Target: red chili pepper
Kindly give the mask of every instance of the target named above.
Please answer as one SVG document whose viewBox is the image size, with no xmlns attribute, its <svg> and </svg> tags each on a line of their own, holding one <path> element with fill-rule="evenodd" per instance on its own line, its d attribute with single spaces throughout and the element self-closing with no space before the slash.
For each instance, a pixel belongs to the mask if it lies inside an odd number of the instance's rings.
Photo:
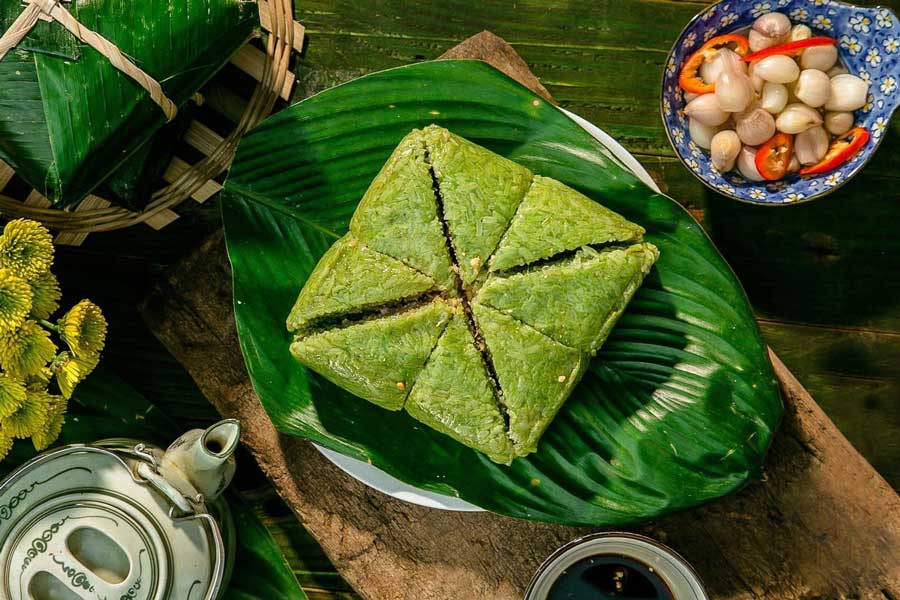
<svg viewBox="0 0 900 600">
<path fill-rule="evenodd" d="M 867 142 L 870 136 L 869 131 L 862 127 L 855 127 L 832 142 L 824 158 L 817 164 L 805 167 L 800 170 L 800 175 L 812 175 L 824 173 L 833 170 L 853 157 Z"/>
<path fill-rule="evenodd" d="M 791 55 L 810 47 L 834 45 L 838 42 L 831 37 L 819 36 L 786 43 L 774 46 L 743 56 L 743 61 L 748 62 L 756 61 L 770 56 L 779 55 Z"/>
<path fill-rule="evenodd" d="M 757 150 L 754 161 L 757 169 L 761 176 L 770 181 L 778 180 L 784 177 L 788 169 L 793 151 L 793 136 L 783 133 L 777 133 Z"/>
<path fill-rule="evenodd" d="M 688 57 L 683 66 L 679 76 L 679 85 L 685 91 L 697 94 L 712 93 L 715 88 L 714 82 L 704 82 L 698 72 L 701 65 L 713 59 L 718 51 L 729 44 L 735 44 L 735 52 L 742 57 L 749 52 L 749 43 L 747 38 L 741 35 L 733 34 L 727 34 L 711 38 L 696 51 Z"/>
</svg>

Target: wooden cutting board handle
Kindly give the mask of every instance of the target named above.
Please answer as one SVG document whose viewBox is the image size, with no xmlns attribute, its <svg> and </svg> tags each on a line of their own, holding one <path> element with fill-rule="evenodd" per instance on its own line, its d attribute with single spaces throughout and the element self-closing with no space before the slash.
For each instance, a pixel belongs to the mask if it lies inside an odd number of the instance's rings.
<svg viewBox="0 0 900 600">
<path fill-rule="evenodd" d="M 244 426 L 243 440 L 288 505 L 320 544 L 349 583 L 367 600 L 520 600 L 535 569 L 556 547 L 589 530 L 525 522 L 485 513 L 451 513 L 411 505 L 375 492 L 341 472 L 305 441 L 277 434 L 253 392 L 238 345 L 232 306 L 231 274 L 221 230 L 173 271 L 144 304 L 143 311 L 150 328 L 183 365 L 223 416 L 241 419 Z M 691 562 L 704 580 L 713 598 L 791 600 L 844 597 L 865 600 L 900 600 L 900 497 L 849 443 L 775 354 L 770 352 L 786 403 L 786 415 L 766 462 L 763 479 L 726 498 L 635 529 L 672 546 Z M 550 95 L 508 43 L 485 31 L 443 55 L 485 59 L 546 98 Z"/>
</svg>

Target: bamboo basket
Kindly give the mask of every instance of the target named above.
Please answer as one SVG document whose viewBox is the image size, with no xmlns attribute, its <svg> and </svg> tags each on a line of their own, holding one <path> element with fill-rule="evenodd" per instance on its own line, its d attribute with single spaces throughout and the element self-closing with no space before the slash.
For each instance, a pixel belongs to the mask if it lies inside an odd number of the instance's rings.
<svg viewBox="0 0 900 600">
<path fill-rule="evenodd" d="M 241 137 L 271 113 L 277 100 L 289 100 L 295 78 L 289 67 L 292 51 L 301 52 L 304 39 L 304 27 L 293 19 L 292 0 L 258 0 L 261 27 L 265 34 L 265 52 L 248 42 L 232 59 L 231 64 L 256 80 L 255 88 L 248 99 L 229 90 L 218 75 L 203 90 L 214 88 L 220 91 L 205 104 L 227 119 L 229 114 L 240 115 L 232 131 L 224 137 L 197 119 L 190 123 L 182 140 L 183 144 L 202 154 L 203 158 L 192 164 L 175 154 L 163 175 L 164 185 L 154 193 L 148 205 L 140 212 L 130 211 L 96 195 L 89 195 L 75 206 L 65 209 L 52 208 L 49 200 L 35 190 L 13 197 L 6 191 L 16 172 L 0 159 L 0 213 L 7 218 L 27 218 L 39 221 L 57 233 L 55 239 L 58 245 L 81 245 L 90 233 L 116 230 L 143 223 L 157 230 L 163 228 L 179 217 L 173 209 L 189 198 L 201 204 L 217 193 L 222 186 L 214 179 L 229 167 Z"/>
</svg>

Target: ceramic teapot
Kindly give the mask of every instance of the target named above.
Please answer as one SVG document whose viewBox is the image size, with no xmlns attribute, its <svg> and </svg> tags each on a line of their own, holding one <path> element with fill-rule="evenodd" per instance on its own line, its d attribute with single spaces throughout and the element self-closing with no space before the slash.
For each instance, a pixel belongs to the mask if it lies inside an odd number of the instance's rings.
<svg viewBox="0 0 900 600">
<path fill-rule="evenodd" d="M 39 455 L 12 473 L 0 485 L 0 598 L 12 600 L 215 600 L 227 579 L 228 540 L 234 537 L 227 506 L 217 498 L 229 483 L 235 471 L 234 453 L 241 432 L 237 420 L 225 420 L 207 429 L 189 431 L 176 440 L 166 451 L 134 440 L 106 440 L 90 445 L 65 446 Z"/>
</svg>

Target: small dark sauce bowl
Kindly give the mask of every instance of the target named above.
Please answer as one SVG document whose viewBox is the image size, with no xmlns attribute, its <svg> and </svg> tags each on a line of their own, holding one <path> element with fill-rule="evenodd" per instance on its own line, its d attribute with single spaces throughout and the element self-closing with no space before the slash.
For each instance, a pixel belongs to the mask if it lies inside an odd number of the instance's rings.
<svg viewBox="0 0 900 600">
<path fill-rule="evenodd" d="M 554 552 L 540 567 L 531 582 L 525 596 L 526 600 L 708 600 L 708 596 L 698 575 L 682 557 L 667 547 L 647 537 L 629 533 L 612 532 L 591 535 L 573 541 Z"/>
</svg>

